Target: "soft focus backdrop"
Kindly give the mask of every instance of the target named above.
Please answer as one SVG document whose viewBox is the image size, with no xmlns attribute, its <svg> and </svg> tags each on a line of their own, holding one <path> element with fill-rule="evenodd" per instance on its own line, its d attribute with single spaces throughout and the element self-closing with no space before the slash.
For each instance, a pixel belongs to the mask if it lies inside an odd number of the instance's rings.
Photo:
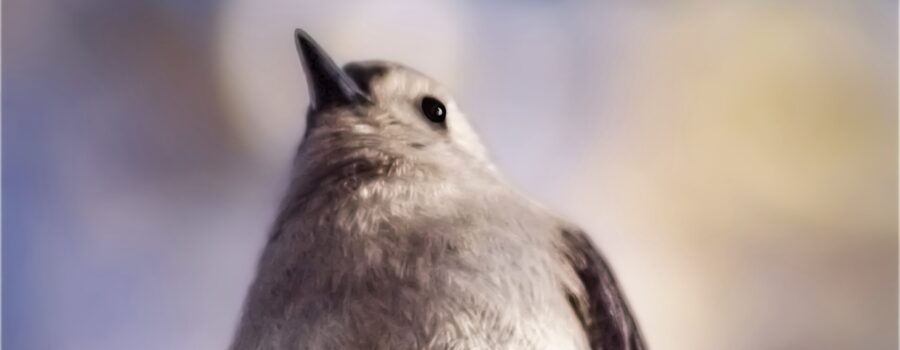
<svg viewBox="0 0 900 350">
<path fill-rule="evenodd" d="M 786 349 L 897 349 L 897 3 L 893 1 L 702 1 L 328 1 L 217 1 L 5 0 L 2 7 L 3 349 L 225 349 L 284 182 L 291 154 L 302 133 L 308 94 L 292 37 L 294 27 L 306 28 L 339 62 L 377 58 L 402 61 L 445 82 L 472 119 L 502 170 L 522 189 L 585 227 L 610 258 L 654 350 Z"/>
</svg>

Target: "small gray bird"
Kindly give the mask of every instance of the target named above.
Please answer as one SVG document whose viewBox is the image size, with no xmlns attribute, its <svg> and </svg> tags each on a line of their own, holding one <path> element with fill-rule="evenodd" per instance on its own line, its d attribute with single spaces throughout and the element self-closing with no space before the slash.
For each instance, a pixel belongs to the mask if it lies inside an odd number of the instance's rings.
<svg viewBox="0 0 900 350">
<path fill-rule="evenodd" d="M 260 260 L 231 350 L 292 349 L 570 349 L 636 350 L 645 348 L 634 318 L 607 264 L 585 234 L 505 184 L 464 116 L 448 92 L 434 80 L 400 64 L 378 61 L 351 63 L 340 69 L 306 33 L 299 29 L 294 33 L 310 92 L 307 127 L 295 160 L 291 184 Z"/>
</svg>

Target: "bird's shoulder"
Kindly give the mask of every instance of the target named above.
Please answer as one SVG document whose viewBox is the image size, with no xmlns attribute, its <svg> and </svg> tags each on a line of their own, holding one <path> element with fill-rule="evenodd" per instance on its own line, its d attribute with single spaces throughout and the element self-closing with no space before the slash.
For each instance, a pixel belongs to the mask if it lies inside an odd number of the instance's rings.
<svg viewBox="0 0 900 350">
<path fill-rule="evenodd" d="M 585 231 L 577 226 L 562 221 L 557 232 L 558 246 L 566 262 L 577 277 L 575 285 L 565 286 L 569 302 L 584 328 L 592 349 L 641 350 L 646 347 L 634 316 L 607 260 Z"/>
</svg>

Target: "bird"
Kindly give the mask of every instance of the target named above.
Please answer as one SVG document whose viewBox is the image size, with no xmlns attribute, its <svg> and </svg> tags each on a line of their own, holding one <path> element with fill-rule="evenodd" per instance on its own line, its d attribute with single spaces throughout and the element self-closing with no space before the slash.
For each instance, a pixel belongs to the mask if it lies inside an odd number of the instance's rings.
<svg viewBox="0 0 900 350">
<path fill-rule="evenodd" d="M 435 80 L 403 64 L 376 60 L 351 62 L 340 68 L 304 30 L 297 29 L 293 35 L 307 81 L 309 97 L 305 130 L 294 159 L 289 183 L 250 284 L 230 350 L 333 349 L 463 349 L 644 350 L 645 343 L 632 312 L 608 263 L 585 232 L 508 184 L 448 90 Z"/>
</svg>

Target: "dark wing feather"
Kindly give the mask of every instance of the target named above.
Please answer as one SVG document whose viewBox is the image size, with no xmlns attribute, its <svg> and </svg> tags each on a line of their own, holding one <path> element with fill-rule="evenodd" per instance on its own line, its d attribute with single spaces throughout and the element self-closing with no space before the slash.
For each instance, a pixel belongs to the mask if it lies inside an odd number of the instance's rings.
<svg viewBox="0 0 900 350">
<path fill-rule="evenodd" d="M 592 350 L 644 350 L 645 346 L 640 332 L 624 297 L 607 263 L 583 231 L 575 229 L 563 229 L 562 236 L 566 256 L 584 288 L 584 292 L 574 291 L 569 293 L 569 300 L 585 328 Z"/>
</svg>

